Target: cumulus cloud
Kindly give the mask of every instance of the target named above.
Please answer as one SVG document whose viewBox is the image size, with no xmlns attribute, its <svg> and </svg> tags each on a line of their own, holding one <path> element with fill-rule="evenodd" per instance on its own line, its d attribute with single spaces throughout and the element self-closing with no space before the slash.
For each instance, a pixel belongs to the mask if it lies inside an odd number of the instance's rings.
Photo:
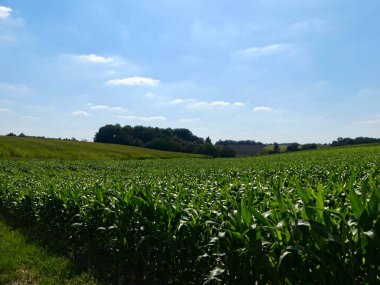
<svg viewBox="0 0 380 285">
<path fill-rule="evenodd" d="M 184 104 L 189 108 L 197 109 L 206 108 L 221 108 L 230 106 L 239 107 L 245 106 L 247 104 L 240 102 L 234 102 L 234 103 L 226 101 L 219 100 L 215 101 L 203 101 L 192 99 L 182 99 L 178 98 L 170 102 L 170 104 L 178 105 L 180 104 Z"/>
<path fill-rule="evenodd" d="M 124 86 L 152 86 L 152 87 L 156 86 L 161 82 L 158 80 L 147 77 L 143 77 L 135 76 L 133 77 L 129 77 L 121 79 L 116 79 L 110 80 L 106 82 L 108 85 L 119 86 L 119 85 Z"/>
<path fill-rule="evenodd" d="M 248 48 L 235 51 L 231 53 L 232 57 L 237 58 L 248 58 L 266 56 L 288 52 L 292 49 L 293 45 L 286 43 L 274 43 L 276 44 L 272 44 L 263 46 L 255 46 Z"/>
<path fill-rule="evenodd" d="M 172 104 L 180 104 L 185 103 L 185 100 L 181 99 L 176 99 L 170 102 Z"/>
<path fill-rule="evenodd" d="M 77 57 L 80 61 L 84 62 L 99 63 L 97 64 L 107 63 L 111 63 L 116 61 L 116 59 L 112 57 L 106 57 L 94 54 L 89 54 L 85 55 L 78 55 Z"/>
<path fill-rule="evenodd" d="M 146 121 L 166 121 L 167 119 L 163 116 L 142 116 L 128 115 L 126 116 L 116 116 L 116 118 L 128 120 Z"/>
<path fill-rule="evenodd" d="M 113 111 L 117 111 L 121 112 L 126 110 L 125 109 L 121 107 L 117 106 L 116 107 L 112 107 L 107 105 L 95 105 L 89 104 L 91 110 L 100 110 Z"/>
<path fill-rule="evenodd" d="M 188 107 L 191 108 L 198 109 L 202 108 L 219 107 L 225 107 L 231 105 L 231 103 L 224 101 L 214 101 L 210 102 L 204 101 L 196 101 L 188 104 Z"/>
<path fill-rule="evenodd" d="M 230 103 L 225 101 L 214 101 L 210 103 L 211 106 L 222 107 L 230 105 Z"/>
<path fill-rule="evenodd" d="M 89 116 L 90 114 L 88 112 L 84 111 L 75 111 L 71 113 L 73 114 L 71 115 L 76 116 L 80 116 L 84 117 L 85 116 Z"/>
<path fill-rule="evenodd" d="M 263 106 L 261 107 L 254 107 L 252 111 L 257 113 L 260 112 L 272 112 L 273 110 L 272 108 Z"/>
<path fill-rule="evenodd" d="M 13 10 L 9 7 L 4 6 L 0 6 L 0 20 L 1 20 L 5 19 L 9 17 L 12 11 Z"/>
<path fill-rule="evenodd" d="M 116 54 L 110 55 L 104 55 L 91 53 L 87 54 L 67 54 L 63 53 L 58 56 L 58 60 L 63 62 L 66 66 L 68 63 L 72 65 L 71 68 L 79 69 L 85 69 L 89 68 L 92 69 L 92 73 L 96 72 L 100 74 L 106 78 L 113 78 L 125 73 L 126 72 L 131 73 L 135 73 L 139 72 L 140 68 L 136 65 L 128 61 L 121 56 Z"/>
</svg>

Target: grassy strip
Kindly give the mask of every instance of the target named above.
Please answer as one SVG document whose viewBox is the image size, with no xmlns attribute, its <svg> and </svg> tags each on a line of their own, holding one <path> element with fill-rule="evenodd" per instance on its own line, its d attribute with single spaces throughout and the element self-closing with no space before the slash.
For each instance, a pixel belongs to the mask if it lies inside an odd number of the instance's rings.
<svg viewBox="0 0 380 285">
<path fill-rule="evenodd" d="M 51 254 L 34 243 L 29 241 L 18 231 L 10 229 L 4 222 L 0 220 L 0 284 L 97 284 L 89 273 L 83 272 L 78 268 L 68 259 Z"/>
<path fill-rule="evenodd" d="M 14 137 L 0 136 L 0 159 L 52 159 L 75 160 L 116 160 L 139 159 L 162 158 L 174 158 L 197 157 L 204 157 L 206 156 L 185 153 L 162 151 L 144 148 L 111 144 L 107 144 L 88 142 L 68 141 L 53 139 L 48 139 L 24 137 Z"/>
</svg>

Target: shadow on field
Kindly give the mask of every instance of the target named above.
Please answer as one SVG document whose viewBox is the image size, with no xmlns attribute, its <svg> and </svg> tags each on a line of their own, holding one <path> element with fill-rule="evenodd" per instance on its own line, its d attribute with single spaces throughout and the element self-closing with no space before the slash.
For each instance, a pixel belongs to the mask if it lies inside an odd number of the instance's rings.
<svg viewBox="0 0 380 285">
<path fill-rule="evenodd" d="M 69 261 L 62 271 L 62 275 L 59 271 L 59 279 L 66 284 L 66 278 L 68 281 L 84 274 L 89 274 L 95 278 L 94 284 L 146 285 L 151 284 L 162 284 L 143 276 L 142 268 L 137 268 L 130 264 L 124 264 L 123 261 L 117 261 L 103 251 L 91 249 L 91 241 L 87 247 L 73 247 L 69 241 L 59 237 L 55 234 L 47 230 L 37 226 L 29 220 L 15 218 L 4 211 L 0 209 L 0 221 L 2 222 L 12 230 L 19 232 L 24 238 L 26 243 L 30 245 L 35 245 L 42 248 L 47 254 L 56 257 L 60 257 L 67 258 Z M 79 284 L 74 282 L 69 284 Z M 0 275 L 2 274 L 0 269 Z"/>
</svg>

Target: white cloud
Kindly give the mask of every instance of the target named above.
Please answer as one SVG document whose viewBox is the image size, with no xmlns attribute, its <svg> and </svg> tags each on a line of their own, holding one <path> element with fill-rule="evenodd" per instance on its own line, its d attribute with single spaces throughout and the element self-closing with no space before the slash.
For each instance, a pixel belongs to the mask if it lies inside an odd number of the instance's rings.
<svg viewBox="0 0 380 285">
<path fill-rule="evenodd" d="M 116 106 L 118 107 L 111 107 L 107 110 L 112 111 L 116 111 L 121 112 L 125 111 L 125 109 L 121 107 Z"/>
<path fill-rule="evenodd" d="M 29 42 L 34 39 L 28 32 L 22 28 L 26 25 L 24 19 L 11 16 L 12 9 L 4 6 L 0 6 L 0 21 L 1 25 L 0 30 L 0 45 L 9 46 L 15 45 L 21 42 Z"/>
<path fill-rule="evenodd" d="M 102 55 L 92 53 L 88 54 L 60 54 L 58 59 L 63 61 L 66 66 L 68 63 L 73 64 L 72 68 L 94 68 L 94 71 L 100 72 L 103 76 L 110 77 L 115 77 L 126 72 L 139 72 L 139 68 L 135 65 L 126 61 L 123 57 L 116 55 Z"/>
<path fill-rule="evenodd" d="M 25 120 L 29 120 L 38 119 L 36 117 L 28 115 L 24 115 L 26 116 L 22 116 L 21 119 Z"/>
<path fill-rule="evenodd" d="M 222 101 L 214 101 L 210 102 L 204 101 L 194 101 L 189 103 L 188 103 L 187 107 L 190 108 L 196 109 L 209 108 L 214 108 L 212 107 L 221 108 L 226 107 L 231 105 L 231 103 L 230 102 Z"/>
<path fill-rule="evenodd" d="M 176 99 L 170 102 L 172 104 L 180 104 L 185 103 L 185 100 L 181 99 Z"/>
<path fill-rule="evenodd" d="M 210 102 L 204 101 L 193 101 L 188 104 L 188 107 L 193 108 L 201 108 L 218 107 L 225 107 L 231 105 L 231 103 L 224 101 L 214 101 Z"/>
<path fill-rule="evenodd" d="M 76 111 L 72 112 L 72 115 L 75 116 L 89 116 L 90 114 L 88 112 L 84 111 Z"/>
<path fill-rule="evenodd" d="M 94 105 L 91 103 L 87 104 L 89 105 L 91 110 L 99 110 L 114 111 L 121 112 L 125 111 L 125 109 L 121 107 L 117 106 L 116 107 L 112 107 L 107 105 Z"/>
<path fill-rule="evenodd" d="M 92 105 L 90 108 L 90 109 L 95 110 L 106 110 L 110 107 L 109 106 L 105 105 Z"/>
<path fill-rule="evenodd" d="M 0 6 L 0 20 L 5 19 L 9 17 L 12 11 L 12 9 L 8 7 L 4 6 Z"/>
<path fill-rule="evenodd" d="M 230 103 L 225 101 L 214 101 L 210 103 L 211 106 L 222 107 L 230 105 Z"/>
<path fill-rule="evenodd" d="M 138 116 L 130 115 L 124 116 L 120 115 L 122 116 L 115 116 L 115 118 L 123 119 L 128 120 L 146 121 L 166 121 L 167 119 L 165 117 L 161 116 Z"/>
<path fill-rule="evenodd" d="M 155 94 L 150 92 L 148 93 L 147 93 L 143 96 L 146 98 L 150 98 L 150 99 L 155 97 Z"/>
<path fill-rule="evenodd" d="M 263 106 L 261 107 L 254 107 L 252 111 L 255 112 L 272 112 L 273 110 L 273 109 L 269 107 L 265 107 Z"/>
<path fill-rule="evenodd" d="M 7 108 L 0 108 L 0 113 L 11 112 L 11 110 Z"/>
<path fill-rule="evenodd" d="M 246 106 L 246 104 L 242 102 L 234 102 L 233 105 L 237 107 L 242 107 Z"/>
<path fill-rule="evenodd" d="M 110 80 L 106 82 L 107 84 L 116 86 L 120 85 L 131 86 L 156 86 L 161 82 L 158 80 L 146 77 L 133 76 L 135 77 L 131 77 L 120 79 L 116 79 Z"/>
<path fill-rule="evenodd" d="M 262 46 L 256 46 L 248 48 L 235 51 L 231 53 L 232 57 L 239 58 L 247 58 L 265 56 L 271 55 L 278 54 L 291 51 L 293 47 L 291 44 L 283 43 L 276 43 L 274 44 Z"/>
<path fill-rule="evenodd" d="M 79 55 L 77 56 L 79 60 L 83 62 L 100 63 L 111 63 L 116 61 L 116 59 L 112 57 L 106 57 L 94 54 L 89 54 L 85 55 Z"/>
<path fill-rule="evenodd" d="M 233 103 L 226 101 L 219 100 L 215 101 L 207 102 L 209 101 L 200 101 L 193 99 L 182 99 L 178 98 L 170 102 L 170 104 L 178 105 L 180 104 L 184 104 L 189 108 L 197 109 L 208 108 L 221 108 L 230 106 L 239 107 L 245 106 L 247 104 L 240 102 L 235 102 Z"/>
<path fill-rule="evenodd" d="M 201 119 L 199 118 L 183 118 L 178 121 L 181 123 L 193 123 L 201 121 Z"/>
</svg>

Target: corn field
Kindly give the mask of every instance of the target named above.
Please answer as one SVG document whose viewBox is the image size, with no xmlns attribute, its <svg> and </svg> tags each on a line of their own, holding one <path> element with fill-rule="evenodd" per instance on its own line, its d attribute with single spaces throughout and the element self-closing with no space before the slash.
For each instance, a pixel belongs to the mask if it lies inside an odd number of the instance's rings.
<svg viewBox="0 0 380 285">
<path fill-rule="evenodd" d="M 380 146 L 366 146 L 360 147 L 340 148 L 239 159 L 181 159 L 114 162 L 98 161 L 51 161 L 0 160 L 0 211 L 8 218 L 23 222 L 60 241 L 69 253 L 82 253 L 111 284 L 125 284 L 132 282 L 147 284 L 380 284 Z"/>
</svg>

